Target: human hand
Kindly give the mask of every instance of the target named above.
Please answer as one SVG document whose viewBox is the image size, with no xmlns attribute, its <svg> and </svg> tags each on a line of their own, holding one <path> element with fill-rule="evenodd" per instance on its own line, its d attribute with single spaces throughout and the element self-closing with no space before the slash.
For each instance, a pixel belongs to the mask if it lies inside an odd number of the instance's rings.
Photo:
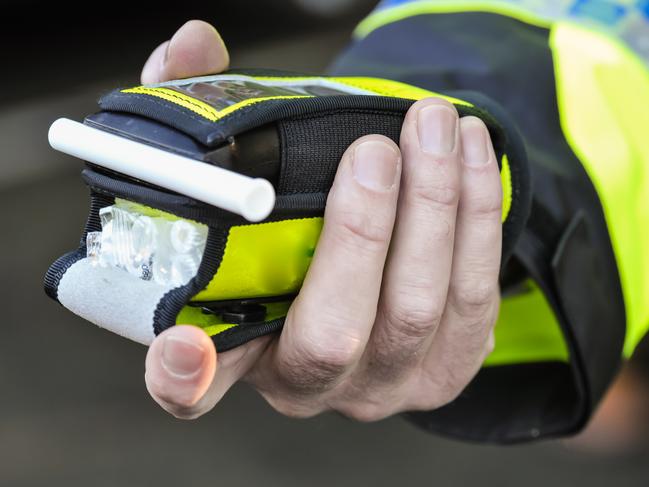
<svg viewBox="0 0 649 487">
<path fill-rule="evenodd" d="M 493 329 L 500 301 L 498 283 L 501 249 L 501 215 L 502 193 L 497 162 L 486 127 L 477 117 L 459 118 L 454 106 L 440 98 L 417 101 L 409 110 L 403 125 L 399 147 L 384 136 L 370 135 L 355 141 L 343 156 L 327 202 L 323 230 L 303 287 L 290 309 L 281 335 L 262 337 L 218 355 L 210 338 L 197 326 L 175 326 L 158 335 L 147 353 L 145 379 L 150 394 L 163 408 L 178 418 L 195 418 L 211 410 L 233 384 L 240 380 L 251 383 L 276 410 L 289 416 L 308 417 L 330 409 L 362 421 L 378 420 L 403 411 L 435 409 L 453 400 L 472 379 L 494 346 Z M 146 83 L 219 72 L 227 68 L 229 58 L 225 46 L 212 26 L 193 20 L 184 25 L 169 42 L 157 47 L 143 68 L 142 81 Z"/>
</svg>

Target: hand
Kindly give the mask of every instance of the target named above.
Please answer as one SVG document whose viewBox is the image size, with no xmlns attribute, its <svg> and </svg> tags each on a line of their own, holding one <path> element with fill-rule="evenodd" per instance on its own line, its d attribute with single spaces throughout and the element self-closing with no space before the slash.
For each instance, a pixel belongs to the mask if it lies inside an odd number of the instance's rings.
<svg viewBox="0 0 649 487">
<path fill-rule="evenodd" d="M 241 380 L 251 383 L 275 409 L 289 416 L 308 417 L 330 409 L 361 421 L 373 421 L 407 410 L 432 410 L 450 402 L 466 387 L 494 346 L 493 329 L 500 303 L 498 281 L 501 250 L 501 189 L 498 167 L 486 126 L 474 116 L 460 119 L 454 107 L 444 100 L 433 98 L 416 102 L 405 117 L 399 147 L 387 138 L 373 134 L 355 141 L 344 154 L 328 198 L 323 230 L 310 268 L 301 291 L 291 307 L 281 335 L 260 338 L 217 356 L 211 339 L 198 327 L 175 326 L 159 335 L 148 350 L 145 379 L 151 395 L 167 411 L 179 418 L 195 418 L 212 409 L 234 383 Z M 155 50 L 146 64 L 141 79 L 146 82 L 218 72 L 228 66 L 228 54 L 217 32 L 205 23 L 194 21 L 185 24 L 172 39 Z"/>
</svg>

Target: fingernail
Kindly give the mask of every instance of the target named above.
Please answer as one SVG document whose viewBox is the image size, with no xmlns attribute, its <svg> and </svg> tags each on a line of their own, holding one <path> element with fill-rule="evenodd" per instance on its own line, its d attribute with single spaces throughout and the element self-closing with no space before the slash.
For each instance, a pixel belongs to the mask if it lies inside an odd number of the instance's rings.
<svg viewBox="0 0 649 487">
<path fill-rule="evenodd" d="M 457 113 L 453 110 L 445 106 L 432 104 L 420 109 L 417 115 L 418 136 L 422 150 L 425 152 L 438 155 L 446 155 L 454 151 L 458 119 Z"/>
<path fill-rule="evenodd" d="M 490 140 L 488 132 L 482 123 L 476 120 L 471 120 L 463 123 L 465 123 L 462 135 L 462 152 L 464 163 L 469 166 L 476 167 L 484 165 L 489 162 L 490 156 L 489 144 Z"/>
<path fill-rule="evenodd" d="M 372 140 L 363 142 L 356 146 L 353 158 L 353 174 L 355 179 L 363 186 L 369 189 L 382 191 L 386 191 L 393 187 L 396 181 L 399 158 L 398 154 L 394 148 L 384 142 L 377 140 Z"/>
<path fill-rule="evenodd" d="M 181 338 L 172 336 L 167 336 L 163 344 L 162 357 L 162 364 L 167 371 L 171 374 L 178 377 L 183 378 L 194 375 L 200 370 L 205 358 L 205 351 L 200 347 Z"/>
</svg>

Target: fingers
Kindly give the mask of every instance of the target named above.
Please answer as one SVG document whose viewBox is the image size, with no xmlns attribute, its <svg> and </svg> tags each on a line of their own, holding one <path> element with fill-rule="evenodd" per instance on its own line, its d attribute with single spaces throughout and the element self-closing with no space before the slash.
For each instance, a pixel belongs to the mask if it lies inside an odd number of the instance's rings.
<svg viewBox="0 0 649 487">
<path fill-rule="evenodd" d="M 342 159 L 327 202 L 324 227 L 314 257 L 300 293 L 289 312 L 280 339 L 264 338 L 220 355 L 216 374 L 216 355 L 211 340 L 199 328 L 176 326 L 158 336 L 147 356 L 146 383 L 154 399 L 175 416 L 186 418 L 197 417 L 213 407 L 234 382 L 245 376 L 277 410 L 289 416 L 311 416 L 329 408 L 361 420 L 376 420 L 403 410 L 432 410 L 452 400 L 465 388 L 493 346 L 493 329 L 499 305 L 498 275 L 500 266 L 502 193 L 498 168 L 488 131 L 480 120 L 470 116 L 459 121 L 456 110 L 443 100 L 431 99 L 415 103 L 405 119 L 401 140 L 402 153 L 388 138 L 374 135 L 361 138 L 348 149 Z"/>
<path fill-rule="evenodd" d="M 211 410 L 233 384 L 240 379 L 256 359 L 267 342 L 267 339 L 256 340 L 236 349 L 219 355 L 217 376 L 217 356 L 212 340 L 200 328 L 192 326 L 174 326 L 160 334 L 154 341 L 147 353 L 145 379 L 148 391 L 156 402 L 172 415 L 182 419 L 193 419 Z"/>
<path fill-rule="evenodd" d="M 502 231 L 502 191 L 498 166 L 487 128 L 482 121 L 474 117 L 465 117 L 460 122 L 463 152 L 461 196 L 456 226 L 456 238 L 446 313 L 427 357 L 425 369 L 436 374 L 438 383 L 440 377 L 448 378 L 442 388 L 450 393 L 446 400 L 451 399 L 468 384 L 494 346 L 492 331 L 497 316 L 500 299 L 498 281 L 501 253 Z"/>
<path fill-rule="evenodd" d="M 197 20 L 192 20 L 184 24 L 174 35 L 170 41 L 166 41 L 155 49 L 145 64 L 141 76 L 142 83 L 148 84 L 182 78 L 205 75 L 224 71 L 229 66 L 229 55 L 224 43 L 217 31 L 208 23 Z"/>
<path fill-rule="evenodd" d="M 324 225 L 313 260 L 299 295 L 289 313 L 280 339 L 272 354 L 272 364 L 262 364 L 255 369 L 262 374 L 253 381 L 271 402 L 280 390 L 287 391 L 287 396 L 315 394 L 332 387 L 342 379 L 359 359 L 365 346 L 375 319 L 384 265 L 394 224 L 401 170 L 400 150 L 390 139 L 375 135 L 361 138 L 348 149 L 342 159 L 327 201 Z M 272 370 L 280 379 L 280 385 L 270 379 L 266 373 Z"/>
<path fill-rule="evenodd" d="M 401 145 L 404 161 L 403 178 L 396 227 L 386 271 L 379 314 L 365 358 L 367 365 L 365 380 L 390 384 L 398 380 L 399 376 L 416 366 L 422 360 L 444 313 L 451 271 L 457 210 L 460 191 L 460 139 L 458 114 L 453 105 L 441 99 L 427 99 L 414 104 L 406 116 L 401 135 Z"/>
</svg>

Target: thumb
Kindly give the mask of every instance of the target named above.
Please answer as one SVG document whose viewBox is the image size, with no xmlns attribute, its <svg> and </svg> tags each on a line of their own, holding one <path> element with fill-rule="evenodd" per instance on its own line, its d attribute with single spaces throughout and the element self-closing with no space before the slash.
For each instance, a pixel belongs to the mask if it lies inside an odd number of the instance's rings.
<svg viewBox="0 0 649 487">
<path fill-rule="evenodd" d="M 204 21 L 192 20 L 184 24 L 174 35 L 170 40 L 163 43 L 154 50 L 145 64 L 141 76 L 142 83 L 147 84 L 177 79 L 216 73 L 226 70 L 229 64 L 229 54 L 221 37 L 214 27 Z"/>
<path fill-rule="evenodd" d="M 145 379 L 147 388 L 152 397 L 161 407 L 174 416 L 181 419 L 194 419 L 210 411 L 233 384 L 239 380 L 249 369 L 266 346 L 269 337 L 258 339 L 232 350 L 219 354 L 217 367 L 217 354 L 211 338 L 200 328 L 187 325 L 179 325 L 167 329 L 156 338 L 148 350 L 145 367 Z"/>
</svg>

